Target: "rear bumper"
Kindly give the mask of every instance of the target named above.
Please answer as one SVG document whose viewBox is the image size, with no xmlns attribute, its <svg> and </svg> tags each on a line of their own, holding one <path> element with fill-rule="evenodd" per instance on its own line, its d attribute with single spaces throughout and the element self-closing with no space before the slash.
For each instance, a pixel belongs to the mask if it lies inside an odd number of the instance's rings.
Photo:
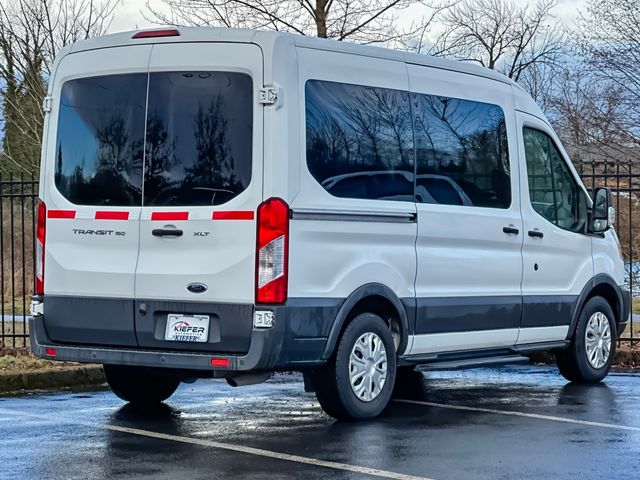
<svg viewBox="0 0 640 480">
<path fill-rule="evenodd" d="M 31 349 L 36 356 L 50 360 L 71 361 L 75 362 L 157 367 L 206 371 L 232 371 L 273 370 L 276 366 L 282 349 L 283 333 L 276 325 L 270 329 L 254 329 L 251 336 L 251 346 L 246 354 L 238 355 L 192 352 L 152 350 L 123 347 L 107 347 L 68 345 L 53 342 L 47 336 L 42 316 L 29 317 Z M 221 366 L 218 361 L 215 367 L 211 365 L 213 359 L 228 359 L 228 366 Z"/>
<path fill-rule="evenodd" d="M 264 308 L 274 313 L 274 325 L 269 328 L 250 328 L 245 341 L 249 348 L 242 353 L 226 352 L 223 344 L 219 350 L 214 343 L 204 351 L 191 351 L 195 344 L 182 344 L 177 348 L 167 348 L 162 345 L 151 344 L 143 347 L 135 344 L 104 344 L 104 329 L 98 329 L 90 336 L 83 337 L 82 342 L 53 340 L 48 332 L 49 322 L 45 322 L 48 299 L 44 299 L 45 308 L 40 304 L 29 319 L 32 352 L 38 357 L 53 360 L 122 365 L 158 367 L 214 372 L 295 370 L 315 367 L 324 363 L 323 356 L 329 334 L 343 299 L 320 299 L 298 298 L 291 299 L 284 305 Z M 228 365 L 222 367 L 218 361 L 213 367 L 212 359 L 228 359 Z M 253 316 L 253 306 L 250 306 L 249 322 Z M 57 322 L 64 325 L 64 316 Z"/>
</svg>

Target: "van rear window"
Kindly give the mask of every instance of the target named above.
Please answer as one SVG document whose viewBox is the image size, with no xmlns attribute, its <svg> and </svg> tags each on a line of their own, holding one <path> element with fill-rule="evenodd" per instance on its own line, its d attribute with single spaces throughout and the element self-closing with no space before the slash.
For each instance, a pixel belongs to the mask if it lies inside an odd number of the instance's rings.
<svg viewBox="0 0 640 480">
<path fill-rule="evenodd" d="M 58 123 L 55 168 L 55 183 L 59 191 L 73 204 L 99 205 L 136 206 L 141 204 L 144 127 L 147 74 L 128 74 L 76 79 L 66 82 L 62 88 Z"/>
<path fill-rule="evenodd" d="M 253 104 L 252 80 L 249 75 L 230 72 L 160 72 L 148 74 L 130 74 L 83 78 L 66 82 L 62 89 L 56 150 L 55 183 L 59 191 L 71 202 L 82 205 L 155 206 L 174 206 L 217 205 L 225 203 L 246 189 L 251 179 Z"/>
<path fill-rule="evenodd" d="M 146 144 L 144 204 L 156 206 L 187 205 L 217 205 L 225 203 L 246 189 L 251 179 L 252 127 L 253 122 L 252 101 L 252 80 L 247 74 L 224 72 L 170 72 L 172 73 L 150 73 Z"/>
</svg>

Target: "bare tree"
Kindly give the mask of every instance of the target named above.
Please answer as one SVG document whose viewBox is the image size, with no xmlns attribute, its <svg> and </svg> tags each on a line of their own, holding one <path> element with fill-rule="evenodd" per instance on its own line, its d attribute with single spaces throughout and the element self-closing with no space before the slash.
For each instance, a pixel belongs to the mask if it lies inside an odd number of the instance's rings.
<svg viewBox="0 0 640 480">
<path fill-rule="evenodd" d="M 594 73 L 593 68 L 581 61 L 575 60 L 556 72 L 552 92 L 546 99 L 545 107 L 547 113 L 570 153 L 574 161 L 589 161 L 627 159 L 630 153 L 628 146 L 632 139 L 624 122 L 626 106 L 622 89 L 614 84 L 602 81 Z"/>
<path fill-rule="evenodd" d="M 640 137 L 640 81 L 637 64 L 640 59 L 640 0 L 590 0 L 581 15 L 575 31 L 568 36 L 570 47 L 568 55 L 553 65 L 538 65 L 526 71 L 521 80 L 537 100 L 543 99 L 542 106 L 554 124 L 575 161 L 626 161 L 639 157 Z"/>
<path fill-rule="evenodd" d="M 552 10 L 556 4 L 556 0 L 540 0 L 533 8 L 507 0 L 465 0 L 450 7 L 441 17 L 445 29 L 431 50 L 433 54 L 453 57 L 458 59 L 476 62 L 488 68 L 498 70 L 517 81 L 522 77 L 523 73 L 537 65 L 553 63 L 562 49 L 564 36 L 561 30 L 547 24 L 552 18 Z"/>
<path fill-rule="evenodd" d="M 640 0 L 588 0 L 586 12 L 582 15 L 578 26 L 577 39 L 578 47 L 584 58 L 586 65 L 590 67 L 594 81 L 598 82 L 600 103 L 609 96 L 609 92 L 615 92 L 619 107 L 616 112 L 614 127 L 618 130 L 616 141 L 619 147 L 636 149 L 640 146 L 640 47 Z M 600 106 L 599 113 L 605 113 Z"/>
<path fill-rule="evenodd" d="M 424 35 L 438 13 L 450 5 L 439 0 L 351 0 L 255 0 L 162 0 L 169 9 L 168 15 L 147 1 L 146 18 L 157 23 L 176 25 L 214 26 L 270 29 L 339 40 L 348 40 L 364 44 L 384 43 L 392 45 L 405 45 Z M 399 16 L 401 12 L 421 12 L 412 23 L 405 28 L 400 27 Z"/>
<path fill-rule="evenodd" d="M 0 93 L 2 100 L 4 123 L 4 133 L 0 166 L 16 170 L 36 170 L 38 165 L 43 119 L 41 107 L 46 91 L 46 84 L 54 57 L 63 46 L 76 41 L 105 33 L 109 25 L 117 0 L 7 0 L 0 3 Z"/>
</svg>

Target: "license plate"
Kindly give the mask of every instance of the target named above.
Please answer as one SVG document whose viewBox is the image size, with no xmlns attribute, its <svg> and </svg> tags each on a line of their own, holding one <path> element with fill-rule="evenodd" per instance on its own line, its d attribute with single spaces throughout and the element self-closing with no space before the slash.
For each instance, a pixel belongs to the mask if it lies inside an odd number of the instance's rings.
<svg viewBox="0 0 640 480">
<path fill-rule="evenodd" d="M 168 316 L 165 334 L 165 340 L 171 341 L 194 342 L 207 342 L 208 338 L 209 322 L 209 315 L 195 315 L 169 314 Z"/>
</svg>

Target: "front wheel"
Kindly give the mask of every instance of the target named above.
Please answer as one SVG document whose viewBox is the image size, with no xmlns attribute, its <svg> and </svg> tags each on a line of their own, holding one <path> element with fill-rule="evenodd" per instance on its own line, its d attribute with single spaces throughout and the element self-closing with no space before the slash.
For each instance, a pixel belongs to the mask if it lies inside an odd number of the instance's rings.
<svg viewBox="0 0 640 480">
<path fill-rule="evenodd" d="M 394 344 L 390 329 L 380 317 L 371 313 L 363 313 L 353 319 L 342 334 L 335 354 L 326 366 L 312 373 L 312 381 L 319 403 L 326 413 L 340 420 L 361 420 L 375 417 L 388 405 L 393 389 L 396 370 L 396 358 Z"/>
<path fill-rule="evenodd" d="M 578 383 L 596 383 L 605 378 L 611 367 L 615 353 L 616 339 L 615 318 L 609 303 L 603 298 L 599 296 L 594 296 L 586 302 L 580 314 L 574 336 L 569 347 L 565 350 L 556 353 L 556 362 L 561 373 L 567 380 Z"/>
<path fill-rule="evenodd" d="M 148 405 L 158 404 L 169 398 L 173 394 L 180 384 L 180 377 L 168 369 L 145 367 L 113 365 L 103 365 L 105 376 L 110 387 L 114 394 L 123 400 L 133 404 Z"/>
</svg>

